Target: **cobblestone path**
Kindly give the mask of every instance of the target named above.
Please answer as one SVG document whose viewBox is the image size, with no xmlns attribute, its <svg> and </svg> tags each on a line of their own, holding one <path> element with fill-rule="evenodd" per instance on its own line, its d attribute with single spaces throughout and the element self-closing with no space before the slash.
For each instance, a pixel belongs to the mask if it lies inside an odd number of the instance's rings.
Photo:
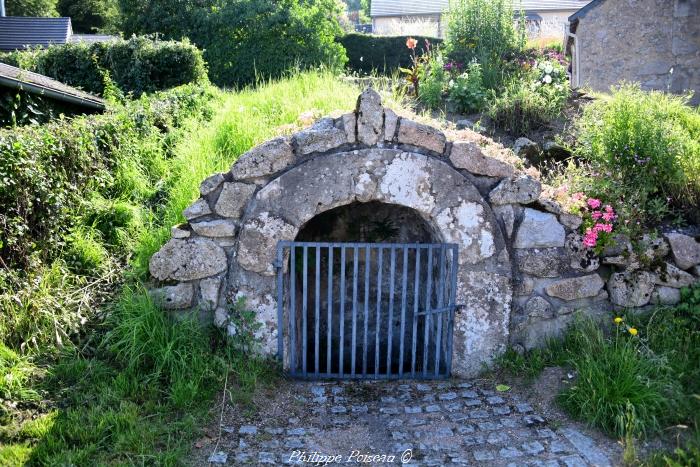
<svg viewBox="0 0 700 467">
<path fill-rule="evenodd" d="M 285 382 L 277 394 L 257 413 L 248 417 L 227 406 L 224 415 L 219 446 L 210 445 L 194 456 L 196 465 L 359 465 L 401 464 L 405 460 L 410 465 L 434 466 L 453 465 L 502 466 L 611 466 L 612 440 L 597 442 L 572 424 L 551 423 L 515 394 L 497 392 L 484 385 L 454 380 L 441 382 Z"/>
</svg>

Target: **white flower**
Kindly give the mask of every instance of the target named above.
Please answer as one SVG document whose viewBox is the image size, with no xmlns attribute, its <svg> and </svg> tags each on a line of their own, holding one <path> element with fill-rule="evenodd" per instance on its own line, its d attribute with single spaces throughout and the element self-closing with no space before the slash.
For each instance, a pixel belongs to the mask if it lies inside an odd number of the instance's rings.
<svg viewBox="0 0 700 467">
<path fill-rule="evenodd" d="M 543 79 L 543 80 L 546 84 L 550 84 L 552 81 L 552 79 L 550 75 L 548 73 Z"/>
<path fill-rule="evenodd" d="M 552 67 L 551 63 L 547 63 L 544 68 L 544 72 L 547 74 L 548 74 L 552 73 L 553 69 L 553 65 Z"/>
</svg>

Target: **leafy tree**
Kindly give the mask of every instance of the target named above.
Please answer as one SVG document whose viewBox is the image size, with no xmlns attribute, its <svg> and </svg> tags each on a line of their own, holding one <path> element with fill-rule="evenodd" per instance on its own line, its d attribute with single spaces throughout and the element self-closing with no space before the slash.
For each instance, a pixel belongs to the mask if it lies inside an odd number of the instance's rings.
<svg viewBox="0 0 700 467">
<path fill-rule="evenodd" d="M 119 0 L 123 18 L 123 29 L 126 34 L 138 34 L 157 33 L 166 38 L 177 39 L 188 37 L 194 44 L 203 49 L 209 66 L 211 80 L 219 85 L 243 85 L 253 83 L 259 78 L 277 77 L 292 67 L 307 68 L 324 64 L 335 66 L 342 65 L 347 60 L 342 46 L 335 42 L 335 37 L 343 34 L 337 19 L 341 13 L 337 0 Z"/>
<path fill-rule="evenodd" d="M 71 17 L 73 30 L 77 33 L 114 32 L 117 30 L 116 23 L 118 19 L 119 12 L 117 0 L 58 0 L 57 8 L 60 15 L 63 16 Z"/>
<path fill-rule="evenodd" d="M 47 17 L 54 17 L 58 16 L 57 7 L 56 9 L 57 0 L 8 0 L 6 3 L 6 14 L 9 16 L 24 16 Z"/>
</svg>

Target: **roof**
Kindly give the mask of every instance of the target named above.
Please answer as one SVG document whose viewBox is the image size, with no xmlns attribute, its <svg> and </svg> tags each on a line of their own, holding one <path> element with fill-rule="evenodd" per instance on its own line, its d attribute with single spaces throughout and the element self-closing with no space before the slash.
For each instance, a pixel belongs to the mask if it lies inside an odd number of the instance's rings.
<svg viewBox="0 0 700 467">
<path fill-rule="evenodd" d="M 88 34 L 73 34 L 70 38 L 70 42 L 75 43 L 80 43 L 80 42 L 89 44 L 99 42 L 106 42 L 116 40 L 120 37 L 112 35 Z"/>
<path fill-rule="evenodd" d="M 0 62 L 0 86 L 4 86 L 13 88 L 36 94 L 45 95 L 54 99 L 100 110 L 105 108 L 105 101 L 98 97 L 65 84 L 43 75 L 36 73 L 24 70 Z"/>
<path fill-rule="evenodd" d="M 393 16 L 416 15 L 439 14 L 448 9 L 450 0 L 373 0 L 371 4 L 371 12 L 370 16 L 374 17 L 383 16 Z M 514 9 L 521 10 L 539 12 L 546 11 L 569 10 L 574 11 L 583 7 L 591 0 L 514 0 Z"/>
<path fill-rule="evenodd" d="M 26 48 L 29 46 L 40 46 L 44 47 L 54 44 L 64 44 L 68 42 L 72 34 L 71 18 L 15 17 L 0 17 L 0 51 L 9 51 Z"/>
<path fill-rule="evenodd" d="M 592 9 L 603 2 L 603 0 L 594 0 L 584 6 L 568 18 L 569 22 L 573 22 L 583 17 Z"/>
</svg>

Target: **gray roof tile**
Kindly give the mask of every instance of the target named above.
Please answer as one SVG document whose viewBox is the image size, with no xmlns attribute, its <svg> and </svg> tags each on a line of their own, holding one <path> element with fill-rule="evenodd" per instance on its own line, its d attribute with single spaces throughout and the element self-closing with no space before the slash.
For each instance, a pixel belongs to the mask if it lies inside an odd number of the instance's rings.
<svg viewBox="0 0 700 467">
<path fill-rule="evenodd" d="M 68 42 L 72 33 L 71 18 L 49 18 L 27 17 L 0 17 L 0 51 L 10 51 L 35 46 L 41 46 L 45 47 L 54 44 L 64 44 Z"/>
</svg>

